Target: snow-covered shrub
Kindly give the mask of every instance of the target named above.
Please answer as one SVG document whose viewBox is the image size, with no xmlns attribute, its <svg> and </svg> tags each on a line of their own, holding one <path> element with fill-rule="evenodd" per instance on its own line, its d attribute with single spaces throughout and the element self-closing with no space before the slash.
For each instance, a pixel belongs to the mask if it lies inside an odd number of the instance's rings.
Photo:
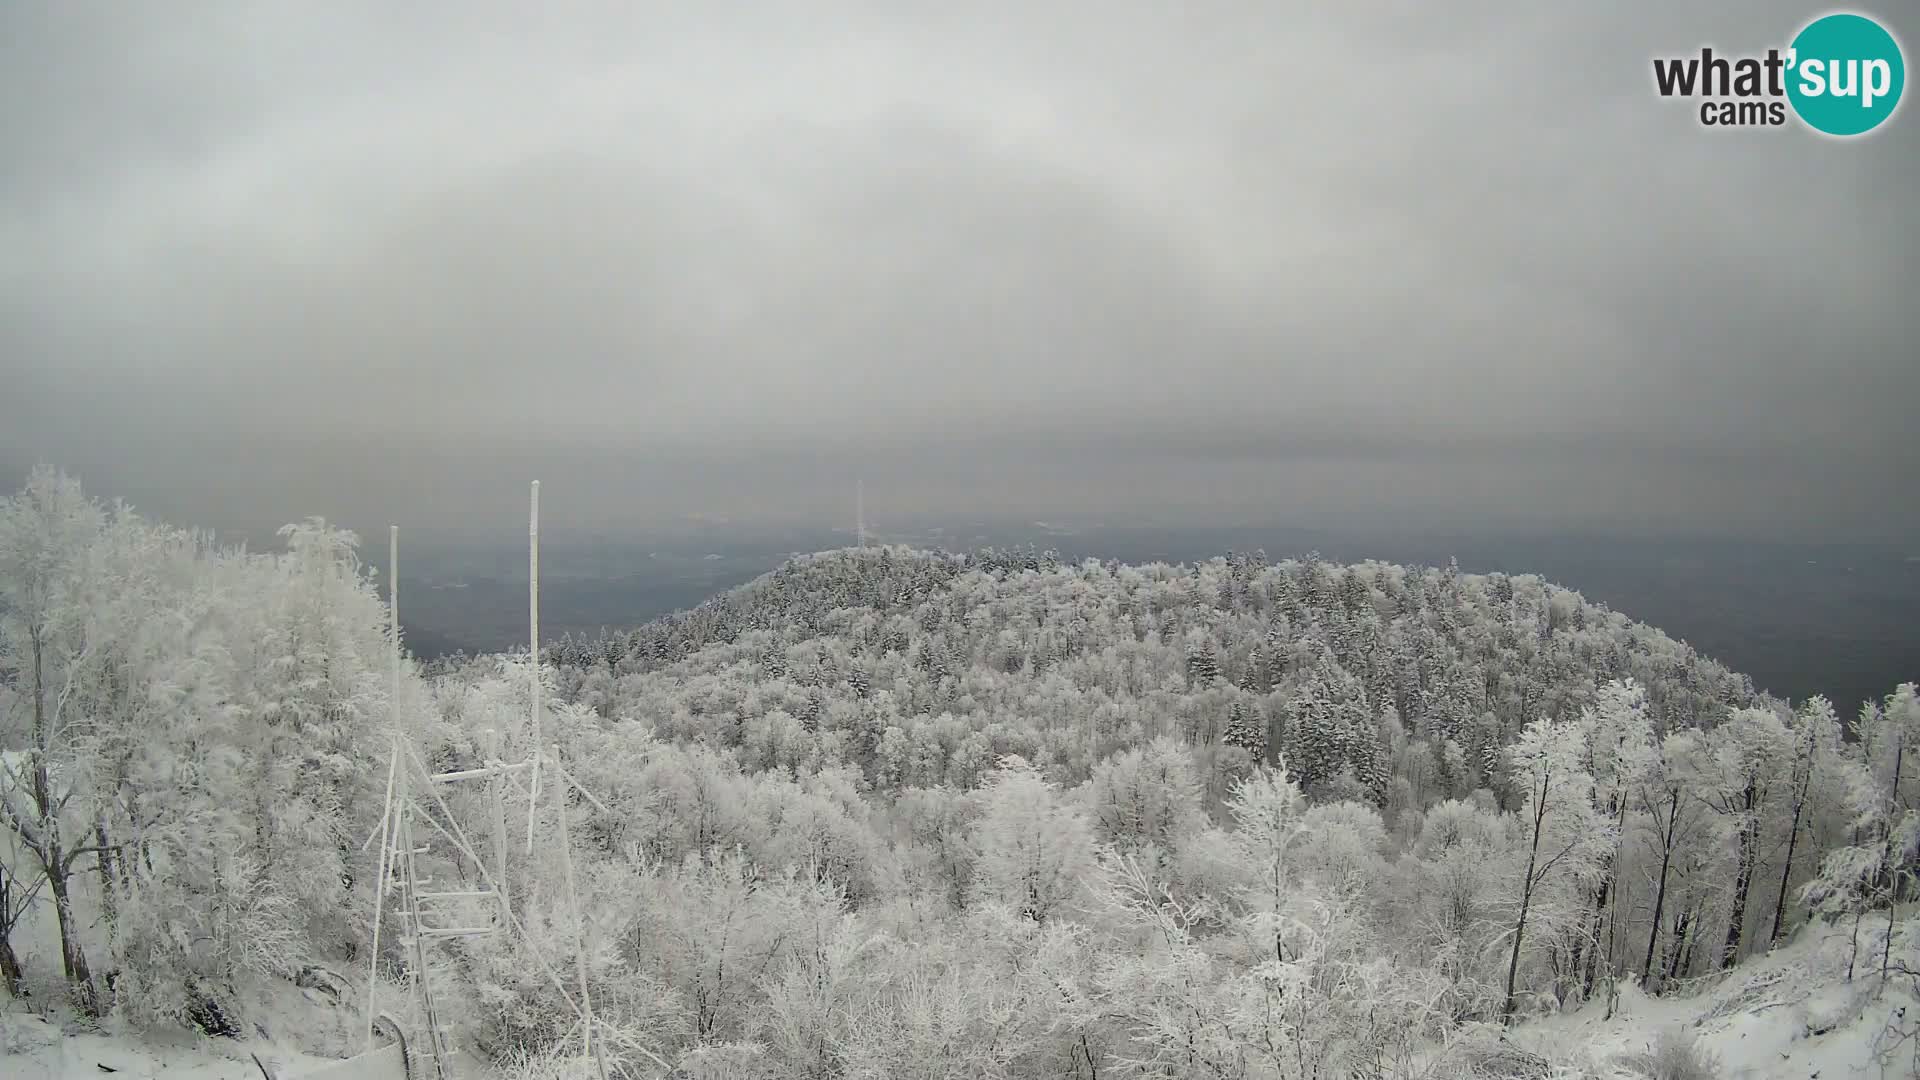
<svg viewBox="0 0 1920 1080">
<path fill-rule="evenodd" d="M 1701 1046 L 1691 1033 L 1676 1028 L 1662 1029 L 1648 1050 L 1621 1058 L 1621 1063 L 1635 1075 L 1650 1080 L 1718 1080 L 1721 1074 L 1721 1064 L 1712 1052 Z"/>
</svg>

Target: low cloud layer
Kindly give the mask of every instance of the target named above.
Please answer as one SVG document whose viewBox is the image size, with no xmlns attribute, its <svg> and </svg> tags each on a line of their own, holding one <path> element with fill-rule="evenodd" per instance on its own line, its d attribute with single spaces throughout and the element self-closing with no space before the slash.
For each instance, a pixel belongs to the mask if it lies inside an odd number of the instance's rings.
<svg viewBox="0 0 1920 1080">
<path fill-rule="evenodd" d="M 903 513 L 1197 514 L 1238 520 L 1527 521 L 1652 531 L 1892 537 L 1915 527 L 1920 324 L 1913 298 L 1920 247 L 1920 122 L 1909 103 L 1882 133 L 1838 143 L 1798 130 L 1711 131 L 1651 88 L 1652 56 L 1777 46 L 1815 11 L 1781 3 L 1668 11 L 1471 4 L 1371 14 L 1256 5 L 989 4 L 923 14 L 917 5 L 547 5 L 11 5 L 0 17 L 0 468 L 48 459 L 80 469 L 91 485 L 189 520 L 252 526 L 306 513 L 447 527 L 513 513 L 534 475 L 580 526 L 626 528 L 697 512 L 818 522 L 846 516 L 856 472 L 876 504 Z"/>
</svg>

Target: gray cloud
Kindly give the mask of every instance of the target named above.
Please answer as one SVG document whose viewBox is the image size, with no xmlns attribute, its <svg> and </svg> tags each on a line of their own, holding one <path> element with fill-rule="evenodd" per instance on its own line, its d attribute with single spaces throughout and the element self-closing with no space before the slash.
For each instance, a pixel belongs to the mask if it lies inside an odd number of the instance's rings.
<svg viewBox="0 0 1920 1080">
<path fill-rule="evenodd" d="M 1342 513 L 1411 520 L 1563 520 L 1650 530 L 1893 536 L 1916 526 L 1911 409 L 1920 378 L 1912 288 L 1920 255 L 1920 128 L 1909 104 L 1886 131 L 1850 144 L 1795 131 L 1709 131 L 1651 91 L 1651 56 L 1776 45 L 1812 12 L 1787 4 L 1661 12 L 1468 4 L 1381 14 L 1053 2 L 916 12 L 913 5 L 758 5 L 752 15 L 699 5 L 349 5 L 9 5 L 0 22 L 0 426 L 0 468 L 44 458 L 80 467 L 91 484 L 197 520 L 253 524 L 308 513 L 453 525 L 512 510 L 529 475 L 572 488 L 582 524 L 629 526 L 689 512 L 822 520 L 842 514 L 854 471 L 899 511 L 1207 514 L 1241 520 Z"/>
</svg>

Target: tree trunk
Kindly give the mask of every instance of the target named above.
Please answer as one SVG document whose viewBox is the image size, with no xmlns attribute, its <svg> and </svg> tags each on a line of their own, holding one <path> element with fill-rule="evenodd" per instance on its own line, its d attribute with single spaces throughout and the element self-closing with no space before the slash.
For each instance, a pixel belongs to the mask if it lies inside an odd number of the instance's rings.
<svg viewBox="0 0 1920 1080">
<path fill-rule="evenodd" d="M 1782 932 L 1793 867 L 1793 862 L 1811 775 L 1812 764 L 1810 760 L 1807 765 L 1807 775 L 1795 800 L 1791 822 L 1789 837 L 1769 942 L 1769 948 L 1777 944 Z"/>
<path fill-rule="evenodd" d="M 109 846 L 106 826 L 104 820 L 96 820 L 94 831 L 96 846 L 96 863 L 100 884 L 102 915 L 111 936 L 117 917 L 118 878 L 116 874 L 113 849 Z"/>
<path fill-rule="evenodd" d="M 31 632 L 34 757 L 31 773 L 33 796 L 39 810 L 41 835 L 35 852 L 42 864 L 53 897 L 62 949 L 63 967 L 75 1006 L 90 1017 L 99 1015 L 99 1003 L 75 923 L 68 888 L 68 862 L 59 837 L 59 809 L 52 792 L 46 763 L 52 734 L 46 728 L 43 653 L 43 646 L 37 630 Z"/>
<path fill-rule="evenodd" d="M 1590 906 L 1575 932 L 1569 945 L 1569 957 L 1566 978 L 1562 984 L 1570 994 L 1573 983 L 1580 981 L 1582 968 L 1587 956 L 1587 942 L 1597 934 L 1598 918 L 1596 909 Z"/>
<path fill-rule="evenodd" d="M 100 1004 L 92 975 L 79 940 L 69 892 L 67 875 L 63 869 L 49 868 L 48 885 L 54 899 L 56 916 L 62 943 L 63 966 L 74 1005 L 86 1017 L 100 1016 Z"/>
<path fill-rule="evenodd" d="M 1893 858 L 1894 816 L 1899 807 L 1898 793 L 1904 757 L 1904 737 L 1897 732 L 1894 766 L 1890 789 L 1889 810 L 1881 873 L 1887 878 L 1888 923 L 1883 951 L 1880 982 L 1875 995 L 1884 994 L 1890 967 L 1890 955 L 1899 901 L 1898 876 L 1894 869 Z"/>
<path fill-rule="evenodd" d="M 1669 954 L 1663 984 L 1678 977 L 1684 969 L 1688 959 L 1692 912 L 1690 908 L 1681 911 L 1676 918 L 1669 945 Z"/>
<path fill-rule="evenodd" d="M 1575 942 L 1572 960 L 1573 971 L 1581 976 L 1583 1000 L 1590 998 L 1596 981 L 1600 950 L 1599 934 L 1614 882 L 1614 869 L 1618 859 L 1620 841 L 1616 839 L 1616 848 L 1605 855 L 1600 867 L 1601 877 L 1583 933 Z M 1617 825 L 1624 823 L 1627 805 L 1626 793 L 1618 790 L 1609 800 L 1608 815 Z M 1586 961 L 1584 972 L 1581 971 L 1583 951 Z"/>
<path fill-rule="evenodd" d="M 18 999 L 24 997 L 23 975 L 19 962 L 10 942 L 10 933 L 0 933 L 0 983 L 10 998 Z"/>
<path fill-rule="evenodd" d="M 1692 971 L 1692 959 L 1699 939 L 1697 917 L 1697 913 L 1689 911 L 1689 931 L 1682 939 L 1684 943 L 1679 960 L 1679 965 L 1676 977 L 1684 977 Z"/>
<path fill-rule="evenodd" d="M 1530 884 L 1523 890 L 1523 901 L 1516 927 L 1507 978 L 1505 998 L 1502 1013 L 1503 1024 L 1510 1024 L 1515 1007 L 1515 993 L 1518 963 L 1529 909 L 1532 889 Z M 1530 858 L 1528 874 L 1530 883 L 1533 863 Z"/>
<path fill-rule="evenodd" d="M 1652 915 L 1652 924 L 1641 979 L 1643 989 L 1650 979 L 1660 929 L 1677 824 L 1679 795 L 1676 788 L 1672 793 L 1669 819 L 1663 844 L 1662 857 Z"/>
<path fill-rule="evenodd" d="M 1613 890 L 1612 905 L 1607 916 L 1608 933 L 1606 981 L 1607 1007 L 1605 1020 L 1613 1020 L 1619 1001 L 1618 980 L 1620 972 L 1619 923 L 1619 907 L 1627 894 L 1623 888 L 1617 887 Z"/>
<path fill-rule="evenodd" d="M 1535 819 L 1529 858 L 1523 882 L 1522 904 L 1516 925 L 1506 984 L 1505 999 L 1502 1012 L 1502 1023 L 1510 1025 L 1515 1006 L 1515 994 L 1518 964 L 1534 885 L 1534 876 L 1545 808 L 1547 781 L 1543 778 L 1535 805 Z"/>
<path fill-rule="evenodd" d="M 6 867 L 0 865 L 0 984 L 9 996 L 16 999 L 23 996 L 22 973 L 18 959 L 11 945 L 10 935 L 13 928 L 14 912 L 12 892 L 15 886 L 15 879 L 9 877 Z"/>
<path fill-rule="evenodd" d="M 1755 797 L 1756 793 L 1754 781 L 1750 778 L 1743 794 L 1743 819 L 1739 834 L 1738 860 L 1729 916 L 1727 933 L 1720 960 L 1721 969 L 1729 967 L 1737 960 L 1743 935 L 1745 914 L 1752 877 L 1755 867 L 1757 840 L 1757 822 L 1754 816 Z"/>
<path fill-rule="evenodd" d="M 1599 933 L 1602 919 L 1611 893 L 1612 881 L 1611 866 L 1612 860 L 1610 856 L 1607 865 L 1607 876 L 1603 878 L 1593 907 L 1588 932 L 1591 938 L 1586 965 L 1582 978 L 1582 1000 L 1590 999 L 1596 982 L 1600 953 Z M 1576 953 L 1575 963 L 1577 967 L 1579 958 Z"/>
</svg>

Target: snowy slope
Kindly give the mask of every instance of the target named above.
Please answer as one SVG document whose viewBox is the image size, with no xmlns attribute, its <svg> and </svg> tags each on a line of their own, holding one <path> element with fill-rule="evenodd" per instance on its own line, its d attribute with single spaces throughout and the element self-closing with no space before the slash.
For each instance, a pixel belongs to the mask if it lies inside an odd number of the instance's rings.
<svg viewBox="0 0 1920 1080">
<path fill-rule="evenodd" d="M 199 1039 L 185 1035 L 169 1038 L 67 1032 L 38 1015 L 0 1013 L 0 1077 L 10 1080 L 148 1080 L 161 1077 L 179 1080 L 263 1080 L 263 1067 L 277 1080 L 389 1080 L 402 1074 L 398 1046 L 391 1044 L 354 1060 L 310 1055 L 271 1038 L 244 1041 Z M 488 1080 L 493 1070 L 468 1056 L 459 1055 L 456 1075 L 462 1080 Z"/>
<path fill-rule="evenodd" d="M 18 1014 L 0 1015 L 0 1076 L 13 1080 L 100 1080 L 105 1077 L 145 1080 L 154 1077 L 170 1077 L 182 1080 L 262 1080 L 261 1071 L 250 1055 L 257 1054 L 277 1076 L 291 1077 L 328 1063 L 328 1059 L 312 1057 L 270 1040 L 235 1041 L 198 1039 L 184 1035 L 173 1039 L 67 1032 L 42 1017 Z"/>
<path fill-rule="evenodd" d="M 1649 1050 L 1664 1031 L 1686 1031 L 1719 1061 L 1722 1080 L 1855 1080 L 1920 1077 L 1920 1054 L 1911 1033 L 1920 1014 L 1920 977 L 1895 975 L 1880 994 L 1880 954 L 1886 939 L 1886 917 L 1883 911 L 1869 916 L 1860 925 L 1857 962 L 1852 981 L 1847 979 L 1853 925 L 1807 927 L 1782 949 L 1746 962 L 1722 976 L 1702 981 L 1687 995 L 1653 999 L 1631 986 L 1623 986 L 1615 1016 L 1608 1020 L 1604 1002 L 1594 1003 L 1572 1013 L 1525 1025 L 1514 1032 L 1513 1041 L 1555 1062 L 1569 1061 L 1571 1047 L 1585 1046 L 1584 1056 L 1597 1065 Z M 1920 918 L 1908 917 L 1894 928 L 1894 966 L 1920 971 Z"/>
<path fill-rule="evenodd" d="M 15 1003 L 0 995 L 0 1080 L 145 1080 L 152 1077 L 177 1077 L 186 1080 L 262 1080 L 254 1054 L 279 1078 L 288 1080 L 335 1061 L 361 1046 L 363 1017 L 358 1000 L 338 1001 L 331 995 L 278 980 L 257 990 L 262 1000 L 250 1039 L 210 1039 L 193 1034 L 144 1035 L 131 1031 L 114 1016 L 92 1025 L 75 1022 L 65 1008 L 58 978 L 31 980 L 29 1000 Z M 33 954 L 59 955 L 52 927 L 36 927 L 24 939 L 36 967 L 58 973 L 58 962 Z"/>
<path fill-rule="evenodd" d="M 251 1038 L 240 1040 L 203 1038 L 192 1034 L 140 1035 L 109 1019 L 98 1025 L 61 1024 L 0 998 L 0 1080 L 150 1080 L 157 1077 L 185 1080 L 262 1080 L 262 1064 L 276 1080 L 342 1080 L 388 1080 L 395 1072 L 388 1054 L 378 1060 L 379 1069 L 340 1071 L 346 1056 L 362 1049 L 364 1015 L 357 999 L 336 1003 L 329 995 L 279 982 L 260 991 L 265 999 Z M 456 1076 L 461 1080 L 487 1080 L 493 1070 L 469 1055 L 457 1054 Z"/>
</svg>

